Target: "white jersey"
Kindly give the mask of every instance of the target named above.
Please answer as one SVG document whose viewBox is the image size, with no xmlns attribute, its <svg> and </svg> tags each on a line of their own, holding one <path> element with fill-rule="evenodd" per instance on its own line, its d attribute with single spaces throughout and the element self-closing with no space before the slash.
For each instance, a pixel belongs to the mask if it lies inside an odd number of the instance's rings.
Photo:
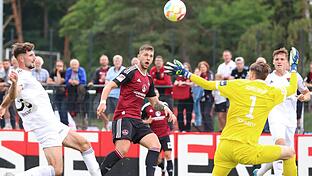
<svg viewBox="0 0 312 176">
<path fill-rule="evenodd" d="M 58 122 L 54 114 L 48 95 L 45 90 L 42 86 L 32 75 L 30 71 L 23 70 L 18 68 L 15 72 L 17 72 L 18 76 L 17 86 L 21 86 L 22 88 L 19 95 L 16 96 L 15 102 L 16 108 L 19 115 L 22 119 L 25 131 L 29 131 L 49 125 L 54 125 Z"/>
<path fill-rule="evenodd" d="M 235 67 L 236 69 L 236 65 L 234 61 L 232 60 L 227 64 L 223 63 L 219 65 L 217 70 L 217 74 L 221 74 L 223 77 L 227 77 L 231 76 L 232 71 Z"/>
<path fill-rule="evenodd" d="M 214 98 L 215 104 L 220 104 L 227 101 L 226 98 L 220 95 L 220 91 L 218 90 L 214 90 L 213 89 L 212 94 Z"/>
<path fill-rule="evenodd" d="M 296 94 L 295 94 L 286 98 L 286 100 L 280 104 L 274 107 L 269 114 L 269 115 L 268 119 L 270 124 L 275 123 L 281 123 L 286 126 L 289 127 L 296 127 L 297 125 L 296 113 L 297 101 Z M 272 73 L 268 75 L 266 79 L 266 83 L 275 87 L 279 87 L 279 88 L 288 86 L 289 84 L 290 76 L 290 72 L 288 72 L 282 76 L 275 75 L 275 71 L 272 72 Z M 302 77 L 298 74 L 297 73 L 298 83 L 298 90 L 301 92 L 307 89 L 308 88 L 304 86 Z"/>
</svg>

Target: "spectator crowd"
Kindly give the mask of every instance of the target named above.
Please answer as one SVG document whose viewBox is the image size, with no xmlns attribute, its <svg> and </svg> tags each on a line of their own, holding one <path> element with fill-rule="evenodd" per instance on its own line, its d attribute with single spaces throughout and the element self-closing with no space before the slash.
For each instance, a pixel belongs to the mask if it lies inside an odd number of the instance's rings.
<svg viewBox="0 0 312 176">
<path fill-rule="evenodd" d="M 112 59 L 113 63 L 111 66 L 108 56 L 102 54 L 99 59 L 99 66 L 92 75 L 92 78 L 88 83 L 86 70 L 80 64 L 78 59 L 71 59 L 69 65 L 68 69 L 62 60 L 57 60 L 53 70 L 49 71 L 42 67 L 44 63 L 44 57 L 36 56 L 35 66 L 32 70 L 32 75 L 47 89 L 54 90 L 50 97 L 54 110 L 60 116 L 60 121 L 66 125 L 78 125 L 74 127 L 81 129 L 87 129 L 91 119 L 96 119 L 96 109 L 99 103 L 103 87 L 110 81 L 116 78 L 126 67 L 123 63 L 123 57 L 119 55 L 115 55 Z M 219 91 L 204 90 L 189 80 L 182 77 L 172 77 L 164 72 L 165 59 L 161 56 L 154 57 L 154 65 L 149 72 L 160 95 L 159 99 L 168 104 L 169 108 L 173 110 L 177 116 L 177 126 L 169 123 L 170 129 L 178 131 L 201 131 L 206 132 L 221 131 L 225 127 L 227 111 L 229 106 L 229 102 L 226 98 L 221 96 Z M 248 78 L 248 68 L 243 57 L 236 57 L 234 60 L 232 54 L 229 50 L 224 50 L 222 55 L 223 61 L 217 68 L 217 73 L 213 72 L 207 60 L 200 61 L 194 69 L 188 62 L 183 63 L 185 68 L 190 71 L 206 80 L 220 80 L 243 79 Z M 4 59 L 0 64 L 0 101 L 2 101 L 8 90 L 10 83 L 8 76 L 10 72 L 18 67 L 15 57 L 10 59 Z M 116 108 L 120 92 L 119 87 L 110 92 L 107 101 L 107 108 L 103 116 L 97 118 L 102 120 L 101 128 L 105 131 L 111 130 L 111 123 L 113 114 Z M 0 120 L 0 128 L 23 129 L 21 121 L 16 112 L 14 105 L 11 105 L 6 113 L 5 118 Z M 312 88 L 312 64 L 311 62 L 309 74 L 303 75 L 306 86 L 311 90 Z M 135 57 L 131 59 L 131 65 L 140 64 L 138 59 Z M 265 58 L 259 57 L 256 62 L 266 62 Z M 90 96 L 89 90 L 94 90 L 93 96 Z"/>
</svg>

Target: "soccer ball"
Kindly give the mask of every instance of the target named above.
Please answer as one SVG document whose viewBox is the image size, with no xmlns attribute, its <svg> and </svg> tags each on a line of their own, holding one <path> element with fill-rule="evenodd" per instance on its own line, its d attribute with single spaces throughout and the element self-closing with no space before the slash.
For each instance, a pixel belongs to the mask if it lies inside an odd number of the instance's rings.
<svg viewBox="0 0 312 176">
<path fill-rule="evenodd" d="M 167 19 L 171 21 L 175 22 L 179 21 L 183 19 L 186 13 L 186 7 L 182 0 L 169 0 L 164 7 L 164 14 Z"/>
</svg>

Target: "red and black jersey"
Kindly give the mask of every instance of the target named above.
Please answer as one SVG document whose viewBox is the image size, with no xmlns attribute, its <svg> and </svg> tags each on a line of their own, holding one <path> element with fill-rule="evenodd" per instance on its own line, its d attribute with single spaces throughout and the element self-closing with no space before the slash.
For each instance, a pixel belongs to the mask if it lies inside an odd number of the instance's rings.
<svg viewBox="0 0 312 176">
<path fill-rule="evenodd" d="M 152 117 L 153 120 L 151 124 L 150 123 L 150 127 L 155 134 L 159 137 L 161 137 L 168 136 L 170 133 L 170 129 L 168 124 L 168 120 L 165 115 L 165 112 L 163 111 L 157 111 L 153 108 L 149 102 L 142 107 L 142 119 L 146 119 L 150 117 Z"/>
<path fill-rule="evenodd" d="M 142 73 L 138 68 L 137 65 L 135 65 L 123 70 L 113 81 L 120 87 L 120 95 L 116 109 L 114 115 L 114 120 L 126 117 L 131 118 L 136 118 L 141 119 L 141 108 L 144 102 L 145 97 L 152 97 L 156 96 L 154 89 L 154 85 L 151 77 L 147 74 Z"/>
</svg>

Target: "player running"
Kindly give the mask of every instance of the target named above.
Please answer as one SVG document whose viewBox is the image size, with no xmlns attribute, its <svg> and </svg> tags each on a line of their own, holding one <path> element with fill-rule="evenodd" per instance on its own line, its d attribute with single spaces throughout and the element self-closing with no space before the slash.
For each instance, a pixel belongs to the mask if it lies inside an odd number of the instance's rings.
<svg viewBox="0 0 312 176">
<path fill-rule="evenodd" d="M 278 105 L 273 108 L 268 117 L 270 130 L 271 134 L 276 145 L 285 145 L 294 148 L 294 136 L 297 125 L 297 117 L 296 113 L 297 99 L 300 101 L 310 101 L 310 93 L 307 87 L 303 85 L 303 80 L 299 73 L 297 73 L 298 82 L 297 83 L 299 92 L 302 93 L 298 96 L 294 95 L 287 97 L 285 101 Z M 289 66 L 288 59 L 288 51 L 284 48 L 273 51 L 273 63 L 275 70 L 271 73 L 270 73 L 266 79 L 267 84 L 271 85 L 278 88 L 289 85 L 290 73 L 288 70 Z M 254 176 L 261 176 L 265 174 L 269 170 L 273 167 L 274 169 L 274 175 L 281 176 L 283 172 L 283 168 L 282 161 L 276 161 L 272 163 L 267 163 L 261 166 L 261 168 L 254 171 Z"/>
<path fill-rule="evenodd" d="M 165 111 L 166 115 L 168 115 L 168 122 L 176 119 L 172 111 L 161 102 L 158 99 L 154 91 L 154 86 L 152 78 L 148 75 L 147 70 L 153 60 L 154 54 L 154 48 L 150 45 L 145 44 L 139 48 L 138 58 L 141 62 L 137 65 L 134 65 L 122 71 L 122 73 L 113 80 L 107 84 L 103 90 L 100 103 L 97 110 L 97 114 L 100 115 L 106 110 L 106 100 L 110 91 L 115 88 L 120 86 L 120 97 L 115 111 L 112 129 L 113 137 L 113 141 L 115 145 L 115 150 L 109 154 L 101 164 L 101 171 L 104 176 L 119 160 L 123 158 L 130 148 L 131 142 L 140 144 L 149 149 L 146 159 L 146 176 L 154 176 L 155 169 L 157 165 L 157 161 L 160 150 L 160 144 L 157 136 L 147 125 L 142 122 L 141 115 L 141 110 L 145 97 L 147 97 L 153 108 L 158 111 Z"/>
<path fill-rule="evenodd" d="M 276 145 L 259 145 L 258 141 L 269 113 L 272 108 L 278 104 L 284 101 L 286 97 L 295 93 L 297 88 L 297 75 L 296 71 L 299 58 L 299 52 L 294 48 L 292 48 L 290 56 L 291 74 L 290 85 L 281 89 L 269 86 L 264 81 L 269 73 L 270 69 L 269 65 L 262 63 L 255 63 L 250 66 L 249 76 L 249 80 L 211 81 L 207 81 L 185 70 L 180 62 L 176 60 L 172 63 L 167 63 L 166 72 L 182 75 L 203 88 L 209 90 L 219 90 L 222 96 L 227 97 L 231 103 L 228 111 L 226 125 L 221 135 L 217 150 L 215 154 L 214 163 L 213 176 L 225 176 L 238 164 L 250 164 L 254 165 L 263 163 L 272 162 L 276 160 L 284 160 L 284 164 L 285 176 L 297 176 L 295 157 L 295 152 L 291 147 Z"/>
<path fill-rule="evenodd" d="M 162 170 L 162 176 L 165 176 L 166 169 L 167 171 L 169 176 L 173 176 L 173 172 L 172 151 L 172 144 L 170 140 L 170 130 L 167 117 L 166 116 L 164 111 L 157 111 L 153 108 L 149 102 L 142 107 L 142 118 L 144 123 L 149 124 L 149 125 L 152 130 L 157 136 L 160 142 L 161 146 L 161 151 L 162 149 L 164 151 L 164 155 L 167 162 L 167 166 L 165 171 L 164 165 L 164 161 L 160 154 L 158 160 L 158 165 Z M 159 97 L 159 94 L 156 88 L 155 90 L 156 96 Z M 164 101 L 164 105 L 168 107 L 168 104 Z"/>
<path fill-rule="evenodd" d="M 31 43 L 25 42 L 27 43 L 15 43 L 12 49 L 14 55 L 18 62 L 19 68 L 10 74 L 10 79 L 12 82 L 8 94 L 3 101 L 0 107 L 0 118 L 2 118 L 6 110 L 12 101 L 15 100 L 16 109 L 19 115 L 22 119 L 24 128 L 26 132 L 32 132 L 42 147 L 48 162 L 48 166 L 38 166 L 16 175 L 17 176 L 61 176 L 63 172 L 63 168 L 62 145 L 78 150 L 79 150 L 91 176 L 101 176 L 99 165 L 96 160 L 94 152 L 89 142 L 77 133 L 69 129 L 69 127 L 58 121 L 54 114 L 48 95 L 42 85 L 31 74 L 31 69 L 34 68 L 34 63 L 36 58 L 33 50 L 35 46 Z"/>
</svg>

